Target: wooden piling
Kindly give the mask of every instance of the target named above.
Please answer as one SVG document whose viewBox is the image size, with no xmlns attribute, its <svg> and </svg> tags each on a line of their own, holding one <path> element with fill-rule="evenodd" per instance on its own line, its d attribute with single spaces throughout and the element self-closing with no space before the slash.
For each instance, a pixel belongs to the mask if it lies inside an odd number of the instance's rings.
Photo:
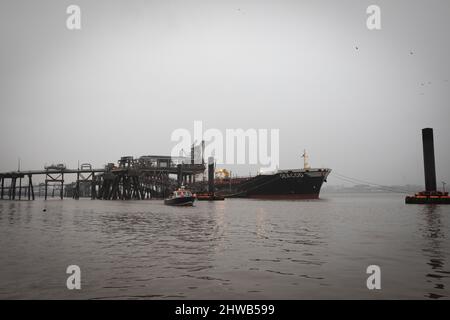
<svg viewBox="0 0 450 320">
<path fill-rule="evenodd" d="M 32 176 L 30 173 L 28 176 L 28 200 L 30 200 L 30 195 L 32 200 L 36 200 L 35 199 L 34 191 L 32 181 Z M 31 196 L 30 194 L 31 192 Z"/>
<path fill-rule="evenodd" d="M 64 187 L 64 173 L 62 173 L 61 176 L 61 184 L 60 197 L 62 201 L 64 195 L 64 193 L 63 195 Z"/>
<path fill-rule="evenodd" d="M 95 172 L 92 172 L 91 175 L 92 175 L 91 180 L 91 199 L 96 199 L 96 187 L 95 182 L 96 184 Z"/>
<path fill-rule="evenodd" d="M 16 179 L 17 179 L 16 177 L 12 177 L 11 180 L 11 184 L 9 190 L 9 199 L 11 200 L 15 200 L 16 192 Z"/>
</svg>

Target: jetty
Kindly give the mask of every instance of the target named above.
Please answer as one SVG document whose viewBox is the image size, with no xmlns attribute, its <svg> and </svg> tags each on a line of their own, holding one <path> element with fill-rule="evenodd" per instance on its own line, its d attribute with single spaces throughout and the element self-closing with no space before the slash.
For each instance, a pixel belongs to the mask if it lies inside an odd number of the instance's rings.
<svg viewBox="0 0 450 320">
<path fill-rule="evenodd" d="M 115 200 L 126 200 L 135 199 L 139 200 L 164 197 L 179 185 L 187 185 L 194 184 L 198 174 L 204 173 L 206 167 L 202 159 L 198 164 L 192 155 L 190 159 L 186 157 L 177 157 L 154 155 L 137 157 L 128 156 L 121 157 L 117 164 L 109 163 L 102 168 L 94 168 L 88 163 L 83 164 L 76 169 L 70 169 L 61 164 L 47 166 L 42 170 L 0 172 L 0 200 L 35 200 L 37 187 L 41 196 L 41 187 L 46 201 L 49 196 L 49 188 L 53 186 L 52 195 L 54 197 L 55 187 L 61 199 L 68 195 L 75 199 L 79 199 L 81 191 L 88 189 L 90 199 Z M 33 185 L 33 179 L 37 176 L 43 176 L 45 180 L 39 186 Z M 75 181 L 69 186 L 65 185 L 68 176 L 72 176 Z"/>
</svg>

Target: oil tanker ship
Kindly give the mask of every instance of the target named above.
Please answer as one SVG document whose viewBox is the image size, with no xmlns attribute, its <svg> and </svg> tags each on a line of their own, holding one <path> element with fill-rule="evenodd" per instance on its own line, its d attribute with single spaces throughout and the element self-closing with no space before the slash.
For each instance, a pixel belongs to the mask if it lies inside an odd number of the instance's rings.
<svg viewBox="0 0 450 320">
<path fill-rule="evenodd" d="M 304 169 L 277 170 L 276 172 L 260 174 L 253 177 L 234 178 L 230 177 L 227 171 L 223 169 L 216 171 L 216 177 L 214 180 L 214 187 L 216 194 L 226 197 L 237 197 L 267 199 L 318 199 L 322 185 L 326 180 L 332 169 L 324 168 L 310 168 L 307 162 L 307 156 L 305 152 L 302 156 L 304 159 Z"/>
</svg>

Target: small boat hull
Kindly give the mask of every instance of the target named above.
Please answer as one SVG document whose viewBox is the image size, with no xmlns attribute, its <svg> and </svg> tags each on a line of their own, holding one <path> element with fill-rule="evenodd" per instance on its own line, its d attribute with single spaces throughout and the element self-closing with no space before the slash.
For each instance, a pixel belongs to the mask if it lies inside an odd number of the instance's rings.
<svg viewBox="0 0 450 320">
<path fill-rule="evenodd" d="M 176 197 L 178 198 L 173 198 L 165 199 L 164 202 L 165 205 L 178 206 L 193 206 L 195 199 L 194 197 Z"/>
</svg>

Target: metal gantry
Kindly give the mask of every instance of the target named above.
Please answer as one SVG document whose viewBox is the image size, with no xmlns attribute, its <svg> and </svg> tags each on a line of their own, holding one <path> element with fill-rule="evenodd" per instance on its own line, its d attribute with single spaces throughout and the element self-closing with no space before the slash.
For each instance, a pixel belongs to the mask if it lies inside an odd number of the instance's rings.
<svg viewBox="0 0 450 320">
<path fill-rule="evenodd" d="M 179 157 L 175 158 L 168 156 L 144 156 L 136 159 L 128 156 L 120 159 L 117 165 L 111 162 L 101 169 L 93 169 L 90 164 L 83 164 L 77 169 L 68 169 L 63 165 L 53 165 L 41 170 L 6 172 L 0 173 L 1 186 L 0 199 L 4 200 L 6 195 L 9 200 L 16 200 L 16 196 L 20 201 L 24 195 L 28 200 L 34 200 L 35 196 L 32 177 L 38 175 L 43 175 L 46 179 L 38 187 L 38 195 L 41 196 L 43 191 L 45 200 L 49 197 L 49 188 L 52 187 L 51 196 L 54 197 L 56 191 L 60 198 L 69 197 L 76 199 L 83 197 L 88 197 L 92 199 L 115 200 L 129 200 L 134 199 L 139 200 L 164 197 L 182 184 L 187 185 L 195 183 L 195 177 L 205 171 L 205 163 L 196 164 L 193 159 Z M 69 175 L 76 175 L 75 182 L 65 185 L 65 178 Z M 24 187 L 21 180 L 27 176 L 28 184 Z"/>
</svg>

